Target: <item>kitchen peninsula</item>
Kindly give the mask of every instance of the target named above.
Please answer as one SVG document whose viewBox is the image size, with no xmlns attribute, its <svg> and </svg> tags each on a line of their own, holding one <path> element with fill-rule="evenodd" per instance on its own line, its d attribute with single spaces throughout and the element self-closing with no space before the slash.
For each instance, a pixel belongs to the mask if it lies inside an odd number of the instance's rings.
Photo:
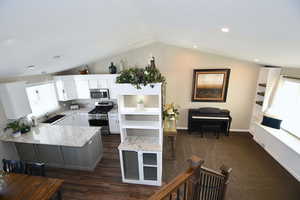
<svg viewBox="0 0 300 200">
<path fill-rule="evenodd" d="M 4 134 L 0 136 L 0 140 L 4 142 L 14 142 L 21 160 L 36 162 L 44 162 L 48 166 L 71 169 L 87 170 L 89 171 L 93 170 L 102 157 L 103 151 L 100 127 L 90 127 L 68 126 L 41 124 L 37 127 L 33 127 L 31 131 L 19 137 L 15 138 L 8 134 Z"/>
</svg>

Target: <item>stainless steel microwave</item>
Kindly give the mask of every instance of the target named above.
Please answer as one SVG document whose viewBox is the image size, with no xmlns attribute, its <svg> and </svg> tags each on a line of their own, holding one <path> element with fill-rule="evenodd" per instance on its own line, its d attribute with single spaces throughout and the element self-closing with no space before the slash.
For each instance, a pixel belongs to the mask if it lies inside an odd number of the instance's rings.
<svg viewBox="0 0 300 200">
<path fill-rule="evenodd" d="M 109 89 L 104 88 L 102 89 L 90 89 L 90 95 L 91 99 L 95 99 L 108 100 L 110 99 L 109 93 Z"/>
</svg>

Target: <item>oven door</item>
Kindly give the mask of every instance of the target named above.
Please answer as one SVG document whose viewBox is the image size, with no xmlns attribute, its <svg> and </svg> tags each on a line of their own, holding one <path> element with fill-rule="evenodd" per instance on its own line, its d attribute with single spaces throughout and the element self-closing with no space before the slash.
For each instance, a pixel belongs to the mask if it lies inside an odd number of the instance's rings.
<svg viewBox="0 0 300 200">
<path fill-rule="evenodd" d="M 89 119 L 89 125 L 92 126 L 108 126 L 108 120 L 102 119 Z"/>
</svg>

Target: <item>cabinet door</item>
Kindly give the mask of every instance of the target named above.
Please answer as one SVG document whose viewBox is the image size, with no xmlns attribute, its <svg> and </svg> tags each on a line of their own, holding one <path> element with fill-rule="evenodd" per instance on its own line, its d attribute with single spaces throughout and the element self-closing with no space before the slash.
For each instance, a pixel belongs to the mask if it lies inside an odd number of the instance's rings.
<svg viewBox="0 0 300 200">
<path fill-rule="evenodd" d="M 76 80 L 77 97 L 79 99 L 90 99 L 89 83 L 88 80 Z"/>
<path fill-rule="evenodd" d="M 116 77 L 114 76 L 112 76 L 109 81 L 110 85 L 110 98 L 113 99 L 117 99 L 117 95 L 119 94 L 117 94 L 116 81 Z"/>
<path fill-rule="evenodd" d="M 126 150 L 122 151 L 123 164 L 124 176 L 125 179 L 134 180 L 139 180 L 139 168 L 138 153 L 134 151 L 124 151 Z"/>
<path fill-rule="evenodd" d="M 109 84 L 107 79 L 106 78 L 102 78 L 98 80 L 98 84 L 99 88 L 109 88 Z"/>
<path fill-rule="evenodd" d="M 88 81 L 89 89 L 98 89 L 99 88 L 98 85 L 98 80 L 96 79 L 89 79 Z"/>
<path fill-rule="evenodd" d="M 65 93 L 63 85 L 63 81 L 61 80 L 57 80 L 56 83 L 56 89 L 59 102 L 60 101 L 65 101 Z"/>
<path fill-rule="evenodd" d="M 58 97 L 59 101 L 66 101 L 70 100 L 77 99 L 77 94 L 75 80 L 73 79 L 67 78 L 69 79 L 63 79 L 63 78 L 61 79 L 56 81 L 56 85 Z"/>
<path fill-rule="evenodd" d="M 63 81 L 65 94 L 66 95 L 66 99 L 69 100 L 77 99 L 77 95 L 76 88 L 75 80 L 65 80 Z"/>
<path fill-rule="evenodd" d="M 117 119 L 113 119 L 111 120 L 112 124 L 110 124 L 110 132 L 114 134 L 120 134 L 119 125 L 119 120 Z"/>
</svg>

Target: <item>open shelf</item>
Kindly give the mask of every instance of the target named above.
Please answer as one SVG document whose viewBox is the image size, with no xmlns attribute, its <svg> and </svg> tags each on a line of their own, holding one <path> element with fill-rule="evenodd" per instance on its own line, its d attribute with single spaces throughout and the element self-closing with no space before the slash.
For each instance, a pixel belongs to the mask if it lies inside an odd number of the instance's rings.
<svg viewBox="0 0 300 200">
<path fill-rule="evenodd" d="M 143 110 L 139 110 L 136 108 L 130 107 L 127 107 L 120 109 L 120 114 L 125 115 L 160 115 L 162 111 L 157 108 L 144 108 Z"/>
<path fill-rule="evenodd" d="M 159 122 L 157 121 L 145 121 L 129 120 L 125 120 L 122 126 L 122 128 L 126 128 L 141 129 L 160 129 L 161 127 Z"/>
<path fill-rule="evenodd" d="M 263 105 L 263 101 L 256 101 L 256 104 L 262 106 Z"/>
<path fill-rule="evenodd" d="M 259 83 L 258 85 L 261 87 L 266 87 L 267 86 L 266 83 Z"/>
<path fill-rule="evenodd" d="M 263 96 L 265 96 L 265 92 L 257 92 L 257 95 L 265 97 Z"/>
</svg>

